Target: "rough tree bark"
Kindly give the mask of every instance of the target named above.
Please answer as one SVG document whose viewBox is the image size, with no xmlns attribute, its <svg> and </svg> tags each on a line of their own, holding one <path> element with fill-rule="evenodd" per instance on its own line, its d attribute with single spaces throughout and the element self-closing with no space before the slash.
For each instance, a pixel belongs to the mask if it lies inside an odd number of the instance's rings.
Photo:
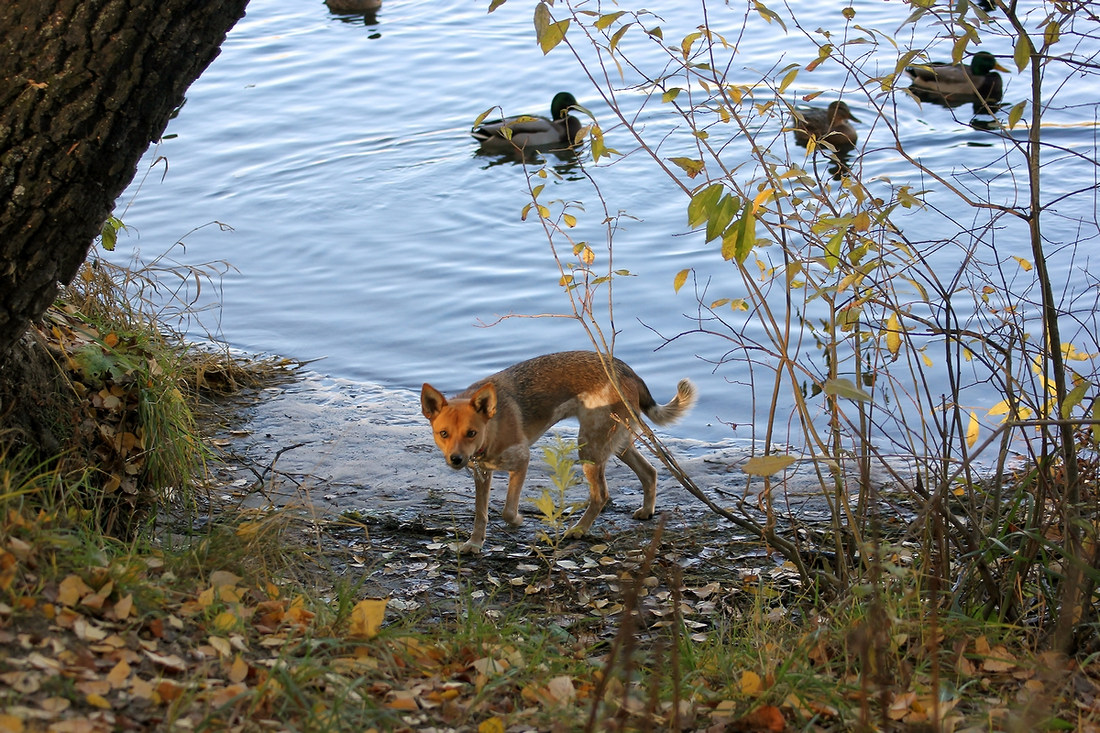
<svg viewBox="0 0 1100 733">
<path fill-rule="evenodd" d="M 214 59 L 227 33 L 243 14 L 247 0 L 0 0 L 0 373 L 29 322 L 43 314 L 56 295 L 57 283 L 71 280 L 120 194 L 133 178 L 141 155 L 166 127 L 172 111 L 182 103 L 185 90 Z"/>
</svg>

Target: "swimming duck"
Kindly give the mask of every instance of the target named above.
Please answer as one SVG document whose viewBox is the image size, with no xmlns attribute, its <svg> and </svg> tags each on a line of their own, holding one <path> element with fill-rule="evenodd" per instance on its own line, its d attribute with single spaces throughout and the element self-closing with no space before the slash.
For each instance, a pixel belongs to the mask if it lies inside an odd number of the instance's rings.
<svg viewBox="0 0 1100 733">
<path fill-rule="evenodd" d="M 582 127 L 581 121 L 568 113 L 573 108 L 582 109 L 573 95 L 567 92 L 560 92 L 554 96 L 551 106 L 551 118 L 528 115 L 524 115 L 486 122 L 471 131 L 472 136 L 480 142 L 483 149 L 507 151 L 553 145 L 572 146 Z M 511 129 L 511 138 L 505 137 L 505 128 Z"/>
<path fill-rule="evenodd" d="M 856 145 L 858 134 L 849 122 L 860 122 L 851 112 L 847 104 L 841 101 L 834 101 L 828 105 L 828 109 L 816 108 L 793 108 L 795 126 L 793 131 L 796 144 L 806 147 L 812 135 L 819 142 L 827 143 L 842 153 L 851 151 Z"/>
<path fill-rule="evenodd" d="M 913 78 L 909 90 L 922 101 L 931 102 L 950 107 L 956 107 L 966 103 L 973 103 L 977 106 L 994 105 L 1000 102 L 1003 94 L 1002 80 L 997 71 L 1009 71 L 998 63 L 992 53 L 981 51 L 974 55 L 969 66 L 937 62 L 907 67 L 904 72 Z"/>
</svg>

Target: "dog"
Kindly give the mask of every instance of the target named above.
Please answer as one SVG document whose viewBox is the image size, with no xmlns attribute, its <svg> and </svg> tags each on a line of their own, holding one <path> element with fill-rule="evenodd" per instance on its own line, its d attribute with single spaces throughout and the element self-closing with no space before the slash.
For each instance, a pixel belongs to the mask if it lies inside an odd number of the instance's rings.
<svg viewBox="0 0 1100 733">
<path fill-rule="evenodd" d="M 585 350 L 546 354 L 516 364 L 479 381 L 451 399 L 425 382 L 421 394 L 422 413 L 431 424 L 434 439 L 449 466 L 457 471 L 471 465 L 475 482 L 475 514 L 473 534 L 458 552 L 479 553 L 485 540 L 492 471 L 497 470 L 510 472 L 503 520 L 516 528 L 524 521 L 518 506 L 530 459 L 530 446 L 552 426 L 568 416 L 579 419 L 579 455 L 590 489 L 586 511 L 565 536 L 584 536 L 609 499 L 604 470 L 611 455 L 617 455 L 640 479 L 644 494 L 643 505 L 632 515 L 639 520 L 651 519 L 655 510 L 657 471 L 634 446 L 634 431 L 641 414 L 657 425 L 668 425 L 683 416 L 696 400 L 696 389 L 689 379 L 679 380 L 676 395 L 666 405 L 657 404 L 644 381 L 623 361 Z"/>
</svg>

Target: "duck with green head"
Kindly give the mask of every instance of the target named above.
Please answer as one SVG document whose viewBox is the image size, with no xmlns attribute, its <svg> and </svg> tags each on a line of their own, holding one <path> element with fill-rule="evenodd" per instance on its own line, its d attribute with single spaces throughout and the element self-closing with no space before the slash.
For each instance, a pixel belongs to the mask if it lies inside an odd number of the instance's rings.
<svg viewBox="0 0 1100 733">
<path fill-rule="evenodd" d="M 922 101 L 934 103 L 949 107 L 955 107 L 972 102 L 976 107 L 993 106 L 1001 101 L 1003 93 L 1003 83 L 998 71 L 1007 72 L 997 61 L 993 54 L 982 50 L 974 55 L 968 67 L 960 64 L 938 62 L 909 66 L 904 70 L 912 79 L 909 91 Z"/>
<path fill-rule="evenodd" d="M 850 122 L 861 122 L 851 112 L 847 104 L 842 101 L 834 101 L 825 108 L 793 108 L 794 122 L 793 132 L 796 144 L 806 147 L 812 137 L 819 143 L 825 143 L 841 153 L 850 152 L 855 146 L 858 139 L 858 134 Z"/>
<path fill-rule="evenodd" d="M 583 110 L 573 95 L 567 92 L 558 92 L 551 102 L 551 118 L 529 115 L 523 115 L 485 122 L 474 128 L 470 134 L 479 141 L 483 150 L 491 152 L 505 152 L 554 146 L 572 147 L 582 129 L 582 123 L 568 112 L 573 109 Z"/>
</svg>

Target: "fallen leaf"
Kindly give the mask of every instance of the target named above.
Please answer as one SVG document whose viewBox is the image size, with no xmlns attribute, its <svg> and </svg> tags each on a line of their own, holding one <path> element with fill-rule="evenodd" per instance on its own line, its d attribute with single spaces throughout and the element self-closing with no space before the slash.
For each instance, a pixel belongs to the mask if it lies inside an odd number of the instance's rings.
<svg viewBox="0 0 1100 733">
<path fill-rule="evenodd" d="M 498 717 L 494 716 L 483 721 L 478 726 L 478 733 L 504 733 L 505 729 L 503 721 Z"/>
<path fill-rule="evenodd" d="M 237 654 L 234 661 L 229 670 L 227 676 L 230 681 L 234 683 L 239 683 L 244 681 L 247 677 L 249 671 L 249 667 L 248 663 L 244 661 L 240 654 Z"/>
<path fill-rule="evenodd" d="M 241 577 L 234 574 L 228 571 L 220 570 L 212 572 L 210 576 L 210 583 L 212 587 L 230 586 L 234 586 L 241 581 Z"/>
<path fill-rule="evenodd" d="M 571 703 L 576 697 L 576 690 L 570 677 L 562 675 L 551 679 L 547 684 L 547 690 L 553 700 L 560 703 Z"/>
<path fill-rule="evenodd" d="M 111 615 L 115 620 L 124 620 L 129 617 L 133 608 L 133 595 L 130 594 L 115 603 Z"/>
<path fill-rule="evenodd" d="M 745 716 L 728 724 L 724 730 L 729 732 L 776 733 L 781 733 L 786 730 L 786 722 L 780 710 L 776 707 L 769 705 L 765 705 L 756 709 Z"/>
<path fill-rule="evenodd" d="M 111 705 L 109 701 L 101 695 L 97 693 L 89 693 L 85 698 L 88 703 L 95 707 L 103 709 L 110 709 Z"/>
<path fill-rule="evenodd" d="M 82 598 L 81 605 L 97 610 L 101 608 L 112 591 L 114 585 L 113 581 L 107 581 L 100 590 L 89 594 Z"/>
<path fill-rule="evenodd" d="M 998 645 L 989 650 L 989 656 L 982 663 L 982 670 L 989 672 L 1004 672 L 1012 670 L 1017 667 L 1017 659 L 1002 645 Z"/>
<path fill-rule="evenodd" d="M 120 660 L 111 670 L 107 675 L 107 680 L 113 688 L 121 688 L 131 674 L 131 666 L 124 660 Z"/>
<path fill-rule="evenodd" d="M 183 659 L 176 655 L 163 655 L 145 649 L 146 656 L 155 663 L 160 666 L 175 672 L 186 672 L 187 666 Z"/>
<path fill-rule="evenodd" d="M 740 686 L 742 694 L 749 695 L 758 695 L 762 690 L 763 685 L 761 677 L 755 672 L 751 670 L 747 670 L 741 674 Z"/>
<path fill-rule="evenodd" d="M 348 636 L 371 638 L 377 635 L 379 629 L 382 624 L 388 599 L 369 599 L 358 602 L 352 610 Z"/>
<path fill-rule="evenodd" d="M 65 606 L 76 606 L 82 598 L 94 591 L 79 576 L 72 574 L 63 579 L 59 586 L 57 602 Z"/>
</svg>

